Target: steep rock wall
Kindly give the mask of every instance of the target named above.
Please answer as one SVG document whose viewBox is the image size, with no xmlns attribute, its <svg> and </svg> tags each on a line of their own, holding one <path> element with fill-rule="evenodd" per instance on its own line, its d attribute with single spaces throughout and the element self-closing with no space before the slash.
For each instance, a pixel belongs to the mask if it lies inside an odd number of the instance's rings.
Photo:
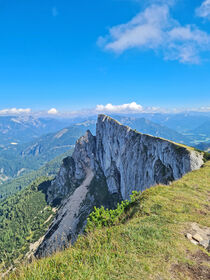
<svg viewBox="0 0 210 280">
<path fill-rule="evenodd" d="M 200 153 L 169 141 L 148 135 L 145 135 L 137 132 L 128 127 L 122 125 L 110 117 L 103 115 L 99 115 L 97 124 L 96 139 L 96 145 L 97 159 L 106 178 L 108 187 L 111 193 L 118 192 L 120 191 L 123 199 L 128 199 L 133 190 L 144 190 L 147 188 L 160 183 L 167 184 L 171 181 L 179 179 L 186 173 L 199 168 L 203 163 L 203 157 Z"/>
<path fill-rule="evenodd" d="M 69 245 L 69 242 L 74 243 L 78 236 L 83 230 L 88 216 L 95 206 L 104 206 L 108 208 L 114 208 L 119 201 L 123 199 L 128 199 L 133 190 L 141 191 L 159 183 L 167 184 L 172 181 L 178 179 L 188 172 L 199 168 L 203 163 L 203 155 L 191 149 L 166 140 L 147 135 L 142 134 L 122 125 L 110 117 L 103 115 L 99 115 L 95 137 L 89 131 L 77 141 L 74 152 L 72 156 L 64 159 L 63 164 L 56 178 L 52 182 L 47 191 L 47 202 L 55 206 L 59 204 L 59 209 L 55 218 L 44 238 L 35 255 L 39 257 L 46 256 Z"/>
<path fill-rule="evenodd" d="M 103 206 L 107 208 L 115 208 L 117 204 L 121 199 L 119 194 L 113 194 L 109 192 L 104 175 L 96 160 L 96 139 L 88 130 L 87 133 L 77 141 L 73 155 L 64 159 L 60 170 L 55 179 L 51 183 L 50 187 L 48 188 L 46 197 L 49 204 L 59 207 L 56 217 L 45 235 L 43 242 L 41 244 L 35 253 L 35 257 L 43 257 L 51 254 L 66 247 L 77 239 L 77 237 L 83 230 L 88 216 L 93 210 L 94 206 L 98 207 Z"/>
</svg>

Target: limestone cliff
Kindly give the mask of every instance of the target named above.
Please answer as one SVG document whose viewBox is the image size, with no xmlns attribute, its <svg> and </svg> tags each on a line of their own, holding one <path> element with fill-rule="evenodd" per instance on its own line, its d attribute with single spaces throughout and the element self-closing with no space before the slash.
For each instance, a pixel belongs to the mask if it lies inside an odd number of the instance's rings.
<svg viewBox="0 0 210 280">
<path fill-rule="evenodd" d="M 122 125 L 110 117 L 103 115 L 99 115 L 97 124 L 96 139 L 96 157 L 102 169 L 107 181 L 108 187 L 110 192 L 120 192 L 123 199 L 128 199 L 133 190 L 143 190 L 159 183 L 167 184 L 171 181 L 179 179 L 186 173 L 199 168 L 203 163 L 203 156 L 197 152 L 188 148 L 163 139 L 139 133 L 127 127 Z"/>
<path fill-rule="evenodd" d="M 47 199 L 50 204 L 60 206 L 55 219 L 45 236 L 44 240 L 36 252 L 36 256 L 45 256 L 68 245 L 70 241 L 72 244 L 84 228 L 87 217 L 94 207 L 103 205 L 109 208 L 115 207 L 117 202 L 123 199 L 128 199 L 133 190 L 142 191 L 152 186 L 160 183 L 167 184 L 182 177 L 186 173 L 199 168 L 203 163 L 203 156 L 202 154 L 184 146 L 159 138 L 142 134 L 127 127 L 122 125 L 110 117 L 103 115 L 99 115 L 96 130 L 96 136 L 93 136 L 89 131 L 77 141 L 74 152 L 72 156 L 64 159 L 63 164 L 57 176 L 47 191 Z"/>
</svg>

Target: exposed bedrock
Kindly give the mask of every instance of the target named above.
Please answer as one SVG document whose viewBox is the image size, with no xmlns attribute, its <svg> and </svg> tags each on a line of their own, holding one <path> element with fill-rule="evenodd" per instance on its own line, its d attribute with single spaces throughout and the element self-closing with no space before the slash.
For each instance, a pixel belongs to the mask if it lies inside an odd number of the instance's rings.
<svg viewBox="0 0 210 280">
<path fill-rule="evenodd" d="M 67 246 L 69 242 L 74 243 L 78 236 L 83 230 L 85 226 L 87 218 L 94 206 L 104 206 L 108 208 L 114 208 L 119 201 L 123 199 L 128 199 L 133 190 L 142 191 L 159 183 L 166 184 L 178 179 L 188 172 L 200 168 L 203 163 L 203 155 L 193 149 L 171 142 L 167 140 L 139 133 L 126 126 L 122 125 L 113 119 L 105 115 L 99 115 L 96 130 L 96 137 L 89 131 L 77 141 L 73 155 L 64 159 L 60 171 L 47 190 L 47 197 L 48 203 L 59 207 L 57 214 L 36 254 L 39 257 L 48 255 Z"/>
</svg>

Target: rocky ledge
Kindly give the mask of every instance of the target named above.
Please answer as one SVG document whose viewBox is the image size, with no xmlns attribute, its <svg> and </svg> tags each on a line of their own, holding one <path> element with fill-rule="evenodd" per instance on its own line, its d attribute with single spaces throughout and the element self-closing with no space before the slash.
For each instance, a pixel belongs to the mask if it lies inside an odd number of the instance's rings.
<svg viewBox="0 0 210 280">
<path fill-rule="evenodd" d="M 123 199 L 128 199 L 133 190 L 142 191 L 152 186 L 159 184 L 168 184 L 172 181 L 180 178 L 188 172 L 200 168 L 203 163 L 203 154 L 192 149 L 172 142 L 167 140 L 140 133 L 126 126 L 105 115 L 99 115 L 96 130 L 96 137 L 89 131 L 77 141 L 73 155 L 64 159 L 63 164 L 58 174 L 51 184 L 47 191 L 47 196 L 48 203 L 59 207 L 57 214 L 42 242 L 35 254 L 38 257 L 46 256 L 56 251 L 66 247 L 70 242 L 74 243 L 78 236 L 83 230 L 85 226 L 87 218 L 94 206 L 104 206 L 108 208 L 114 208 L 119 201 Z"/>
</svg>

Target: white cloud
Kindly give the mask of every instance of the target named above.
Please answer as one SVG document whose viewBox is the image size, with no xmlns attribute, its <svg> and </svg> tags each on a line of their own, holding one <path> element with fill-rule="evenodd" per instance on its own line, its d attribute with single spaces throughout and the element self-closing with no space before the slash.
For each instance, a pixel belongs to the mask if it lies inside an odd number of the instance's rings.
<svg viewBox="0 0 210 280">
<path fill-rule="evenodd" d="M 200 7 L 196 9 L 196 14 L 197 16 L 210 19 L 210 0 L 205 0 Z"/>
<path fill-rule="evenodd" d="M 210 106 L 205 106 L 195 109 L 195 111 L 204 112 L 210 112 Z"/>
<path fill-rule="evenodd" d="M 27 114 L 31 113 L 31 109 L 29 108 L 24 109 L 20 108 L 6 108 L 8 109 L 4 109 L 0 110 L 0 114 L 4 115 L 5 113 L 5 115 L 12 114 Z"/>
<path fill-rule="evenodd" d="M 131 103 L 119 105 L 113 105 L 110 103 L 106 105 L 97 105 L 96 108 L 96 112 L 101 112 L 118 113 L 138 113 L 143 111 L 143 107 L 135 102 L 133 102 Z"/>
<path fill-rule="evenodd" d="M 145 47 L 149 48 L 153 48 L 157 47 L 162 44 L 163 39 L 163 35 L 162 31 L 164 27 L 170 24 L 169 17 L 169 10 L 168 6 L 164 5 L 165 6 L 160 6 L 152 5 L 143 12 L 134 17 L 132 20 L 125 24 L 118 25 L 113 27 L 109 30 L 109 35 L 106 39 L 105 49 L 114 51 L 119 53 L 125 51 L 127 49 L 135 47 L 141 48 Z M 102 43 L 102 39 L 100 36 L 100 40 Z"/>
<path fill-rule="evenodd" d="M 53 17 L 56 17 L 58 15 L 58 11 L 56 7 L 53 7 L 52 9 L 52 13 Z"/>
<path fill-rule="evenodd" d="M 115 26 L 110 28 L 108 36 L 98 38 L 98 45 L 102 47 L 106 50 L 120 54 L 129 49 L 136 48 L 143 50 L 152 49 L 150 50 L 161 52 L 166 60 L 177 60 L 183 63 L 198 63 L 200 60 L 200 54 L 202 51 L 206 51 L 210 49 L 210 35 L 193 25 L 181 26 L 181 24 L 170 16 L 169 5 L 151 5 L 147 8 L 138 14 L 127 23 Z"/>
<path fill-rule="evenodd" d="M 93 115 L 101 113 L 108 114 L 114 114 L 112 113 L 119 114 L 129 114 L 150 113 L 173 113 L 194 112 L 206 112 L 206 113 L 210 112 L 210 106 L 197 107 L 191 108 L 164 108 L 152 106 L 146 107 L 140 106 L 142 105 L 135 103 L 137 102 L 133 102 L 131 103 L 119 105 L 114 105 L 110 103 L 106 105 L 97 105 L 95 109 L 89 109 L 84 112 L 88 115 Z M 83 111 L 78 111 L 74 113 L 81 115 Z"/>
<path fill-rule="evenodd" d="M 58 114 L 58 110 L 55 108 L 51 108 L 50 111 L 49 109 L 47 113 L 53 115 L 54 115 Z"/>
<path fill-rule="evenodd" d="M 210 37 L 206 32 L 199 30 L 196 26 L 188 25 L 183 27 L 183 26 L 174 27 L 173 29 L 168 32 L 168 47 L 167 51 L 169 55 L 168 59 L 176 59 L 183 63 L 199 63 L 200 61 L 200 52 L 208 50 L 210 50 L 209 43 L 210 45 Z M 165 54 L 165 57 L 167 57 L 167 54 Z"/>
</svg>

